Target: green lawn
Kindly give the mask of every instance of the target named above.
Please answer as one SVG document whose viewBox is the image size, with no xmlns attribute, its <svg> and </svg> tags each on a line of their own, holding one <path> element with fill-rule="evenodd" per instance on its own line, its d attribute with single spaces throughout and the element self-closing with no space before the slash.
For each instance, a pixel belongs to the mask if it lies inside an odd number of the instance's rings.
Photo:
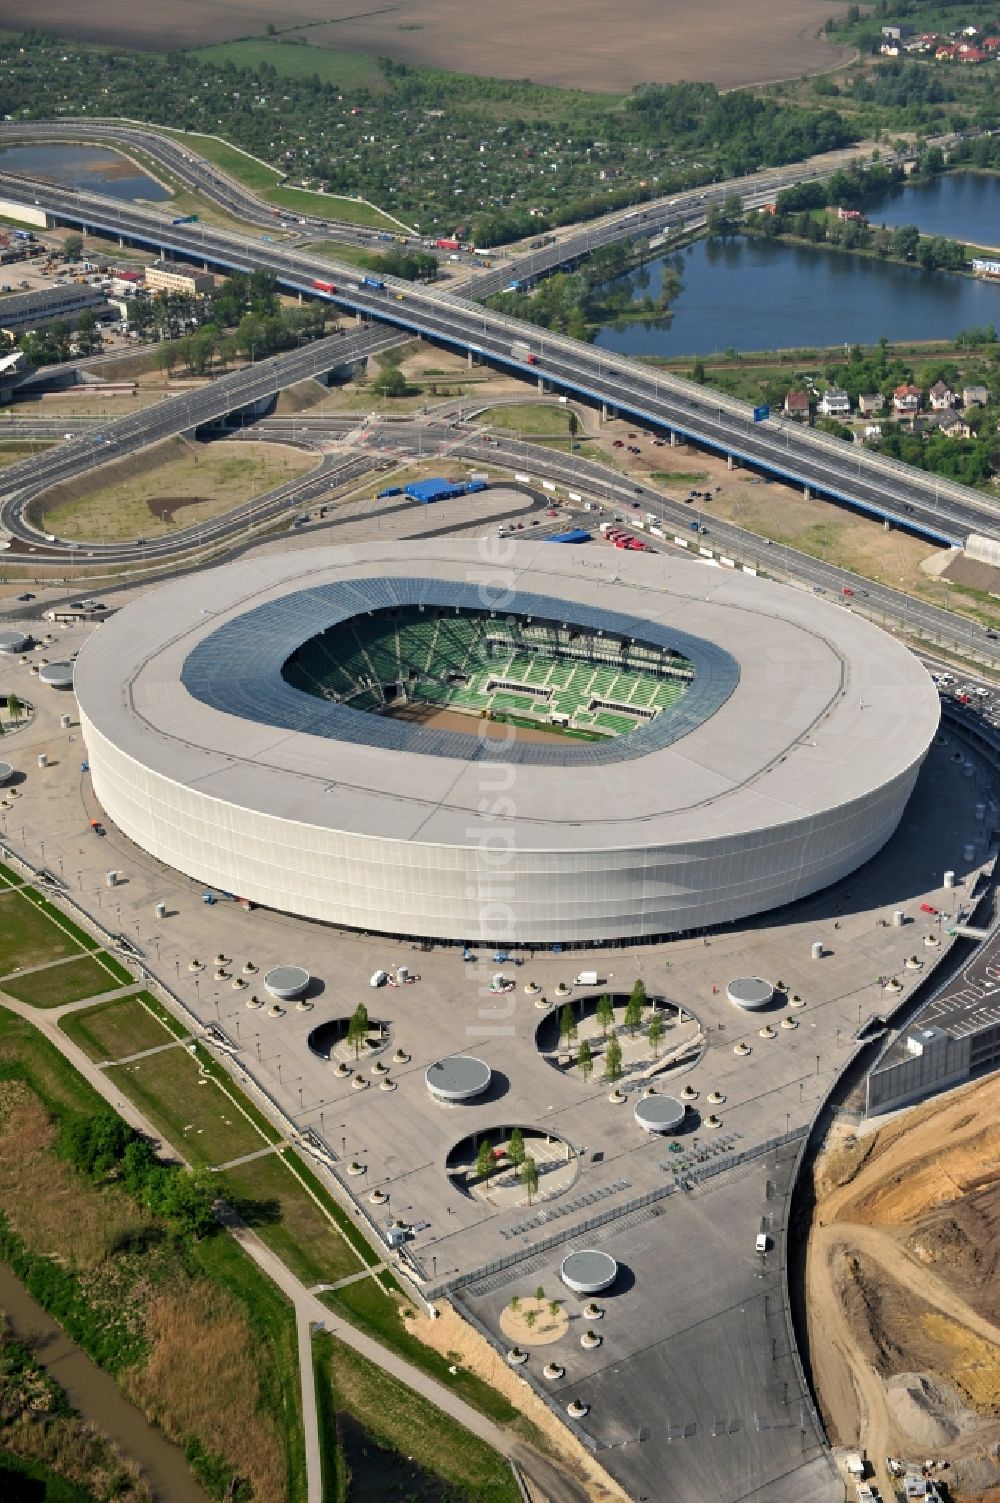
<svg viewBox="0 0 1000 1503">
<path fill-rule="evenodd" d="M 268 190 L 263 195 L 268 203 L 296 214 L 347 220 L 353 223 L 398 231 L 400 227 L 399 223 L 370 205 L 348 198 L 316 193 L 305 190 L 282 186 Z"/>
<path fill-rule="evenodd" d="M 220 1190 L 264 1240 L 307 1285 L 335 1281 L 361 1271 L 364 1264 L 323 1212 L 314 1202 L 279 1154 L 276 1153 L 220 1174 Z"/>
<path fill-rule="evenodd" d="M 147 992 L 132 997 L 118 999 L 67 1015 L 60 1022 L 61 1029 L 93 1059 L 99 1061 L 114 1060 L 169 1042 L 174 1035 L 149 1005 L 153 1000 Z"/>
<path fill-rule="evenodd" d="M 262 1148 L 269 1140 L 222 1092 L 213 1078 L 205 1080 L 187 1049 L 178 1047 L 129 1064 L 112 1066 L 106 1072 L 163 1133 L 164 1137 L 192 1163 L 216 1165 Z"/>
<path fill-rule="evenodd" d="M 470 1503 L 519 1503 L 521 1495 L 506 1460 L 491 1447 L 411 1390 L 395 1382 L 392 1377 L 347 1346 L 322 1336 L 317 1342 L 332 1391 L 332 1408 L 348 1409 L 379 1444 L 416 1462 L 421 1468 L 446 1480 Z"/>
<path fill-rule="evenodd" d="M 569 433 L 569 414 L 566 407 L 534 402 L 507 404 L 488 409 L 477 419 L 482 423 L 533 436 L 554 437 L 567 437 Z"/>
<path fill-rule="evenodd" d="M 309 245 L 307 249 L 312 253 L 335 262 L 346 263 L 367 270 L 377 270 L 384 258 L 376 252 L 371 252 L 359 247 L 328 241 L 320 241 Z"/>
<path fill-rule="evenodd" d="M 53 960 L 98 949 L 98 944 L 66 919 L 33 889 L 28 887 L 0 892 L 0 976 Z M 8 877 L 16 880 L 12 872 Z"/>
<path fill-rule="evenodd" d="M 4 980 L 1 987 L 7 994 L 24 1003 L 41 1008 L 52 1008 L 108 992 L 133 983 L 134 978 L 126 972 L 124 982 L 119 974 L 123 969 L 110 957 L 99 951 L 96 955 L 84 956 Z"/>
</svg>

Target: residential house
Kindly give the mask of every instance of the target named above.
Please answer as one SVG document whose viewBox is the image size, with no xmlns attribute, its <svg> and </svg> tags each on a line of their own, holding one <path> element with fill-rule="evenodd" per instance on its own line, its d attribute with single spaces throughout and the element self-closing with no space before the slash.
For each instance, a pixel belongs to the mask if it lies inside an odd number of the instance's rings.
<svg viewBox="0 0 1000 1503">
<path fill-rule="evenodd" d="M 859 394 L 858 405 L 861 416 L 869 416 L 881 412 L 885 405 L 885 397 L 880 393 Z"/>
<path fill-rule="evenodd" d="M 881 423 L 869 423 L 865 425 L 863 432 L 863 441 L 866 443 L 876 444 L 880 442 L 882 437 L 882 427 Z"/>
<path fill-rule="evenodd" d="M 799 390 L 788 391 L 784 403 L 784 412 L 786 416 L 797 418 L 808 418 L 810 411 L 809 397 L 806 392 Z"/>
<path fill-rule="evenodd" d="M 911 384 L 904 384 L 894 389 L 893 396 L 893 407 L 897 414 L 908 416 L 912 416 L 920 410 L 922 398 L 921 388 Z"/>
<path fill-rule="evenodd" d="M 951 439 L 969 439 L 973 437 L 973 430 L 965 419 L 953 413 L 942 417 L 939 424 L 939 431 L 945 436 Z"/>
<path fill-rule="evenodd" d="M 867 223 L 866 219 L 863 213 L 856 209 L 845 208 L 841 206 L 837 210 L 837 217 L 839 222 L 848 222 Z"/>
<path fill-rule="evenodd" d="M 929 391 L 929 397 L 931 409 L 937 411 L 944 411 L 952 409 L 955 405 L 956 398 L 954 393 L 943 380 L 938 380 L 931 387 Z"/>
<path fill-rule="evenodd" d="M 898 41 L 906 39 L 914 35 L 915 27 L 908 23 L 892 23 L 881 26 L 881 34 L 884 38 Z"/>
<path fill-rule="evenodd" d="M 963 388 L 962 397 L 963 406 L 967 408 L 974 406 L 986 407 L 989 403 L 990 395 L 988 388 L 982 385 L 975 385 Z"/>
<path fill-rule="evenodd" d="M 828 417 L 845 417 L 850 415 L 851 407 L 849 395 L 846 391 L 838 388 L 829 388 L 823 393 L 818 405 L 818 409 L 821 414 Z"/>
</svg>

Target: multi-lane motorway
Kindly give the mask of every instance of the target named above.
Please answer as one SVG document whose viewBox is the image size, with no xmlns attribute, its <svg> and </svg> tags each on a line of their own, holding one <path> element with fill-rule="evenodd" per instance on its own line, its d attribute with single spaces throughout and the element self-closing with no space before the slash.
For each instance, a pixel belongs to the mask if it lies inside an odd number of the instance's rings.
<svg viewBox="0 0 1000 1503">
<path fill-rule="evenodd" d="M 566 337 L 542 331 L 434 288 L 388 282 L 384 291 L 362 286 L 354 268 L 332 268 L 329 262 L 299 250 L 238 235 L 204 225 L 172 225 L 147 209 L 40 184 L 26 190 L 24 182 L 0 173 L 0 191 L 13 198 L 29 196 L 57 218 L 224 267 L 269 267 L 287 287 L 311 293 L 313 280 L 335 281 L 333 300 L 343 308 L 513 368 L 662 430 L 673 432 L 823 495 L 833 497 L 941 542 L 960 545 L 971 530 L 1000 536 L 995 509 L 989 499 L 974 491 L 915 471 L 874 453 L 779 419 L 754 424 L 751 409 L 745 404 Z M 261 399 L 273 388 L 273 374 L 261 367 L 241 374 L 233 405 Z M 217 415 L 219 399 L 208 390 L 188 397 L 190 427 Z M 149 425 L 149 441 L 164 434 L 163 419 L 155 407 L 134 419 L 138 428 Z M 5 486 L 20 483 L 13 469 L 5 474 Z"/>
</svg>

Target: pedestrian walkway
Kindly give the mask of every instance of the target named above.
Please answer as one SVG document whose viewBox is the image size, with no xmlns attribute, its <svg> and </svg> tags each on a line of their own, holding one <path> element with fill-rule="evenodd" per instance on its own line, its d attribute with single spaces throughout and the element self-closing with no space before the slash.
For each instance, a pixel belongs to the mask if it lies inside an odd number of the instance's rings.
<svg viewBox="0 0 1000 1503">
<path fill-rule="evenodd" d="M 186 1041 L 176 1038 L 172 1038 L 165 1042 L 114 1060 L 101 1061 L 99 1068 L 104 1069 L 112 1066 L 130 1064 L 178 1047 L 184 1046 Z"/>
<path fill-rule="evenodd" d="M 239 1167 L 245 1164 L 283 1150 L 291 1146 L 285 1139 L 274 1144 L 270 1144 L 220 1164 L 213 1166 L 213 1172 L 221 1172 Z"/>
</svg>

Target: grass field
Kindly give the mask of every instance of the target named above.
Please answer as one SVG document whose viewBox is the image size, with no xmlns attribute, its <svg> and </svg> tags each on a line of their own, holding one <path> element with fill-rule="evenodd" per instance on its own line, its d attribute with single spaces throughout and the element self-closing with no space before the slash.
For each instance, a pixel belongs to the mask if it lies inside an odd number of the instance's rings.
<svg viewBox="0 0 1000 1503">
<path fill-rule="evenodd" d="M 388 86 L 374 55 L 340 50 L 334 47 L 315 47 L 263 37 L 250 37 L 244 39 L 196 49 L 195 54 L 199 59 L 221 65 L 230 62 L 239 67 L 257 68 L 264 62 L 273 67 L 280 77 L 310 77 L 316 74 L 325 82 L 337 85 L 342 92 L 364 89 L 374 92 L 386 92 Z"/>
<path fill-rule="evenodd" d="M 519 1503 L 521 1496 L 507 1463 L 497 1452 L 410 1390 L 394 1382 L 393 1378 L 341 1343 L 326 1337 L 319 1338 L 323 1367 L 331 1385 L 333 1408 L 349 1410 L 379 1444 L 414 1461 L 418 1466 L 445 1479 L 469 1503 Z"/>
<path fill-rule="evenodd" d="M 149 1006 L 157 1006 L 147 992 L 135 996 L 98 1004 L 92 1008 L 66 1015 L 60 1022 L 61 1029 L 94 1061 L 115 1060 L 169 1042 L 174 1035 Z"/>
<path fill-rule="evenodd" d="M 134 978 L 110 957 L 100 953 L 73 959 L 3 981 L 2 988 L 10 996 L 29 1005 L 45 1008 L 57 1007 L 114 990 L 133 983 Z"/>
<path fill-rule="evenodd" d="M 214 1165 L 259 1150 L 269 1141 L 223 1092 L 213 1078 L 202 1076 L 197 1063 L 184 1047 L 178 1047 L 129 1064 L 109 1067 L 107 1074 L 141 1108 L 163 1134 L 191 1163 Z"/>
<path fill-rule="evenodd" d="M 177 437 L 158 445 L 136 460 L 126 459 L 104 469 L 99 486 L 76 494 L 75 484 L 53 488 L 42 503 L 41 526 L 67 539 L 108 541 L 163 535 L 222 514 L 316 467 L 316 457 L 284 446 L 255 443 L 251 448 L 224 441 L 195 446 Z"/>
<path fill-rule="evenodd" d="M 0 467 L 16 463 L 39 452 L 52 447 L 53 441 L 43 440 L 36 441 L 14 440 L 0 440 Z"/>
<path fill-rule="evenodd" d="M 78 953 L 81 948 L 73 935 L 56 927 L 47 914 L 32 901 L 30 889 L 0 892 L 0 975 L 7 975 L 17 970 Z"/>
<path fill-rule="evenodd" d="M 569 414 L 567 409 L 544 403 L 525 402 L 508 404 L 488 409 L 477 418 L 478 422 L 530 436 L 551 437 L 569 437 Z"/>
<path fill-rule="evenodd" d="M 312 1200 L 281 1157 L 276 1153 L 220 1174 L 220 1190 L 264 1240 L 307 1286 L 322 1282 L 332 1282 L 361 1271 L 365 1265 L 319 1206 Z"/>
</svg>

